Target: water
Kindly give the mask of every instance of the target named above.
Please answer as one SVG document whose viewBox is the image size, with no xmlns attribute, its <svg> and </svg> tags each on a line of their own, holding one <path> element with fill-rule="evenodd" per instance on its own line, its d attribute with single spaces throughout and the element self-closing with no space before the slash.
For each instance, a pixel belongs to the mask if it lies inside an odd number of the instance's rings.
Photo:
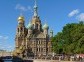
<svg viewBox="0 0 84 62">
<path fill-rule="evenodd" d="M 3 61 L 6 62 L 13 62 L 11 61 Z"/>
<path fill-rule="evenodd" d="M 4 59 L 3 58 L 4 62 L 12 62 L 12 59 Z"/>
</svg>

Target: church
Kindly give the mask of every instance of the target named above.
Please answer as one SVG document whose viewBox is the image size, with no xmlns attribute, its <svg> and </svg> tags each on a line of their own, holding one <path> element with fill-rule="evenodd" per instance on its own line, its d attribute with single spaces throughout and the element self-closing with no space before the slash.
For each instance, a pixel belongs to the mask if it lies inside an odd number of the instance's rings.
<svg viewBox="0 0 84 62">
<path fill-rule="evenodd" d="M 30 21 L 26 27 L 25 26 L 25 20 L 24 16 L 20 15 L 18 18 L 18 22 L 15 38 L 15 49 L 13 53 L 13 55 L 18 57 L 25 58 L 31 57 L 38 58 L 42 58 L 48 56 L 46 55 L 51 55 L 52 51 L 52 43 L 51 39 L 53 36 L 53 30 L 50 30 L 49 32 L 49 27 L 47 23 L 46 22 L 43 26 L 42 24 L 39 16 L 38 15 L 38 7 L 36 2 L 35 0 L 33 15 Z"/>
</svg>

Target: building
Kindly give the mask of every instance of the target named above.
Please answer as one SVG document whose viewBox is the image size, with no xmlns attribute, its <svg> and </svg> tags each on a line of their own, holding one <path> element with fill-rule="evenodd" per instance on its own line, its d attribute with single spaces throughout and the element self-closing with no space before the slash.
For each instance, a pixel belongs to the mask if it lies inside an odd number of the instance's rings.
<svg viewBox="0 0 84 62">
<path fill-rule="evenodd" d="M 12 52 L 8 52 L 5 50 L 0 50 L 0 57 L 12 56 Z"/>
<path fill-rule="evenodd" d="M 51 38 L 53 37 L 53 33 L 52 29 L 49 34 L 48 31 L 49 33 L 49 27 L 46 23 L 42 26 L 41 20 L 40 19 L 38 15 L 38 7 L 36 3 L 36 0 L 35 2 L 34 9 L 34 13 L 32 18 L 27 27 L 26 28 L 24 24 L 25 22 L 24 16 L 20 15 L 22 16 L 19 16 L 18 20 L 18 24 L 16 34 L 15 41 L 16 45 L 15 43 L 16 46 L 14 52 L 14 54 L 12 55 L 18 56 L 23 58 L 24 57 L 28 58 L 29 57 L 34 57 L 41 58 L 46 56 L 52 53 L 52 45 Z"/>
</svg>

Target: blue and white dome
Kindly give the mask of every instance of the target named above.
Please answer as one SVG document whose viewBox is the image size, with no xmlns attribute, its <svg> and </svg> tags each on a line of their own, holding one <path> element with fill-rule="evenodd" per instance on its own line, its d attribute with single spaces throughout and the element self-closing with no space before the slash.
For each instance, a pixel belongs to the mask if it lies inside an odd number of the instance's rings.
<svg viewBox="0 0 84 62">
<path fill-rule="evenodd" d="M 30 21 L 27 27 L 27 29 L 32 29 L 32 25 Z"/>
<path fill-rule="evenodd" d="M 49 29 L 49 26 L 46 24 L 44 24 L 43 29 Z"/>
<path fill-rule="evenodd" d="M 50 30 L 50 33 L 53 33 L 53 30 Z"/>
</svg>

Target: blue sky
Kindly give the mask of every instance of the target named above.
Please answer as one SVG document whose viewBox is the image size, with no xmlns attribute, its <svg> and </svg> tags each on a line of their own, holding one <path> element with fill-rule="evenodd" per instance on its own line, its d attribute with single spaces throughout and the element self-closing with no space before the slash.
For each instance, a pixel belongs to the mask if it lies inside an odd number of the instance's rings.
<svg viewBox="0 0 84 62">
<path fill-rule="evenodd" d="M 46 19 L 48 26 L 49 24 L 50 29 L 53 29 L 54 33 L 54 35 L 61 31 L 63 27 L 64 26 L 68 23 L 72 23 L 76 22 L 77 24 L 80 20 L 84 21 L 84 0 L 37 0 L 38 2 L 37 1 L 38 9 L 38 13 L 42 22 L 42 24 L 44 24 Z M 25 25 L 27 25 L 29 21 L 32 17 L 33 16 L 33 12 L 34 0 L 0 0 L 0 49 L 10 50 L 10 51 L 14 49 L 15 43 L 15 37 L 17 25 L 18 23 L 17 24 L 17 19 L 19 16 L 22 10 L 22 12 L 25 18 Z"/>
</svg>

